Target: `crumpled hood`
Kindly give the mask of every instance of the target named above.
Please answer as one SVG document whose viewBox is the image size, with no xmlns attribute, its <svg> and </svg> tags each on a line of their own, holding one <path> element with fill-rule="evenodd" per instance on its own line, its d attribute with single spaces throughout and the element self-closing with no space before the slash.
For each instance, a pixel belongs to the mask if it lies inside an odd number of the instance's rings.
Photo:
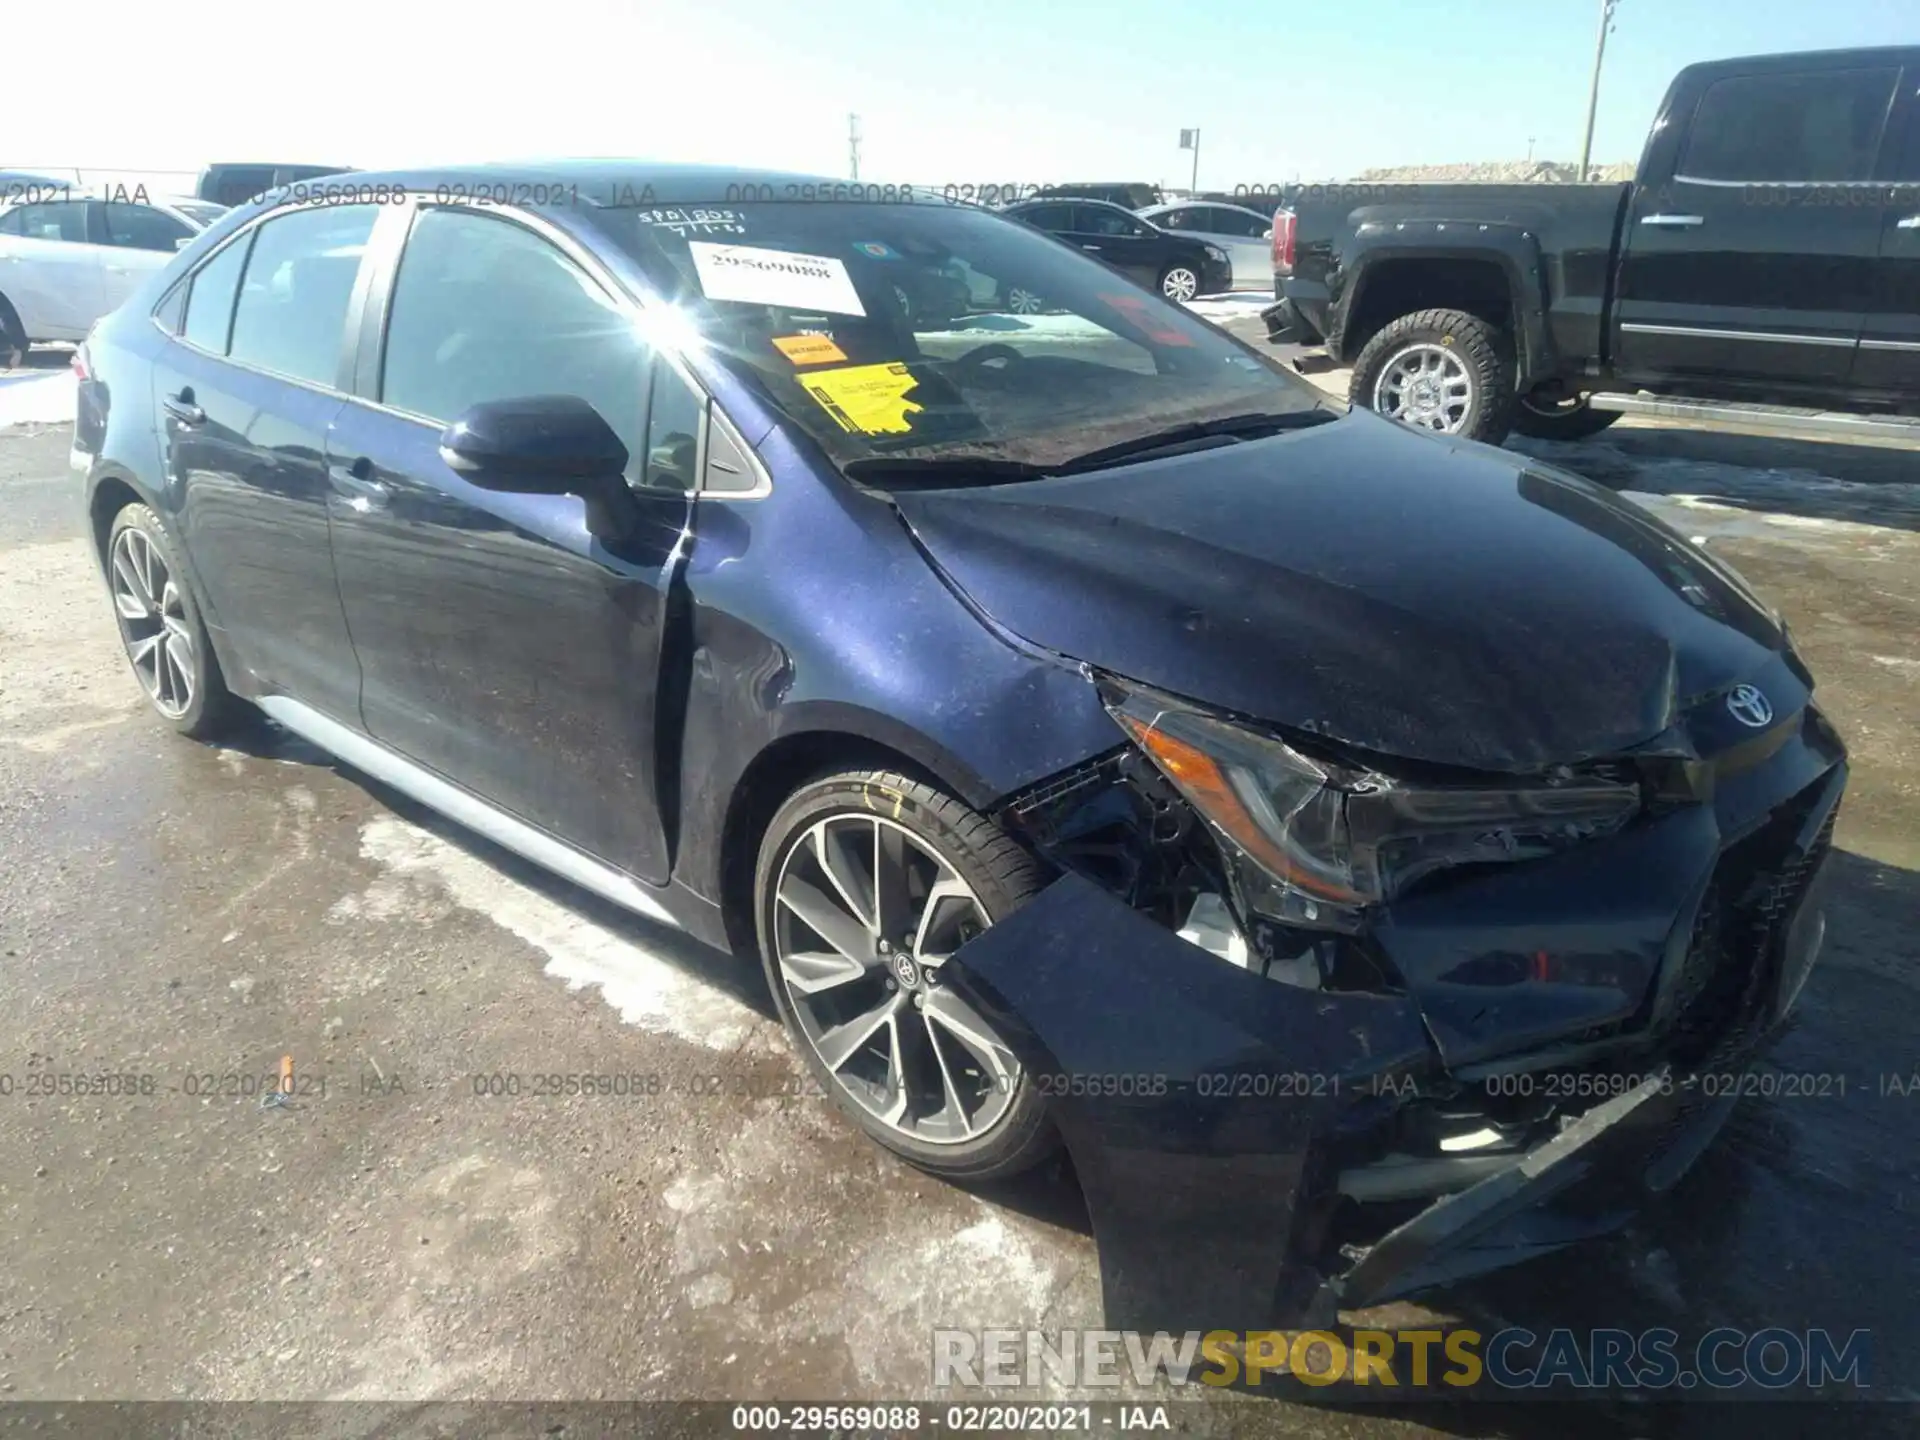
<svg viewBox="0 0 1920 1440">
<path fill-rule="evenodd" d="M 1621 751 L 1659 736 L 1688 708 L 1775 665 L 1785 637 L 1728 572 L 1642 509 L 1594 484 L 1481 445 L 1438 441 L 1357 409 L 1341 420 L 1277 436 L 1081 475 L 981 488 L 897 493 L 893 503 L 933 560 L 995 622 L 1036 645 L 1205 703 L 1393 756 L 1493 770 L 1524 771 Z"/>
</svg>

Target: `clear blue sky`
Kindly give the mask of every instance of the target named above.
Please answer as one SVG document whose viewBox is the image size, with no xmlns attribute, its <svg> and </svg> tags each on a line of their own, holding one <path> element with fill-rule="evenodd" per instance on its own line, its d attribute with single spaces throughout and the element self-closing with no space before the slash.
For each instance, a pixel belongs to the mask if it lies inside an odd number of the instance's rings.
<svg viewBox="0 0 1920 1440">
<path fill-rule="evenodd" d="M 1375 165 L 1523 158 L 1573 159 L 1578 153 L 1599 0 L 804 0 L 335 0 L 300 8 L 252 0 L 195 0 L 191 24 L 150 0 L 101 0 L 69 7 L 15 1 L 5 23 L 9 53 L 75 58 L 59 104 L 15 104 L 0 140 L 0 163 L 194 169 L 212 159 L 313 159 L 363 165 L 553 154 L 632 154 L 846 173 L 848 111 L 859 111 L 866 137 L 862 175 L 937 182 L 1187 178 L 1177 130 L 1200 126 L 1202 186 L 1341 176 Z M 1595 160 L 1633 160 L 1672 72 L 1694 60 L 1768 51 L 1920 42 L 1920 0 L 1621 0 L 1603 81 Z"/>
</svg>

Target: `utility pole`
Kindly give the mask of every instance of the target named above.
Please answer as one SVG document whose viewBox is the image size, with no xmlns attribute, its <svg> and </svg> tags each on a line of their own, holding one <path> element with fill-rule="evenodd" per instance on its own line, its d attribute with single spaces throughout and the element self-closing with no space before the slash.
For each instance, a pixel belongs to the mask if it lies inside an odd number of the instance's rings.
<svg viewBox="0 0 1920 1440">
<path fill-rule="evenodd" d="M 857 181 L 859 177 L 859 149 L 862 137 L 859 131 L 859 115 L 850 113 L 848 117 L 849 124 L 848 135 L 850 163 L 850 179 Z"/>
<path fill-rule="evenodd" d="M 1610 30 L 1618 0 L 1601 0 L 1601 13 L 1590 90 L 1589 104 L 1577 180 L 1584 183 L 1589 177 L 1592 142 L 1606 38 Z"/>
</svg>

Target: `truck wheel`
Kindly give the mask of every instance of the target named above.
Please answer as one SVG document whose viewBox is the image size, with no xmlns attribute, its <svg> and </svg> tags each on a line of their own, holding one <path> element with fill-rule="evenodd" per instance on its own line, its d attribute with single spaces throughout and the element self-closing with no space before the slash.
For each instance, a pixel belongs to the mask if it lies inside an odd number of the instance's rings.
<svg viewBox="0 0 1920 1440">
<path fill-rule="evenodd" d="M 942 977 L 946 957 L 1037 893 L 1042 879 L 1034 859 L 994 822 L 923 782 L 888 771 L 860 770 L 825 775 L 802 786 L 779 808 L 762 840 L 755 880 L 758 938 L 775 1003 L 803 1061 L 818 1083 L 870 1137 L 910 1162 L 942 1177 L 980 1181 L 1016 1175 L 1051 1155 L 1058 1144 L 1037 1079 L 1022 1068 L 1004 1037 Z"/>
<path fill-rule="evenodd" d="M 1554 395 L 1537 391 L 1518 398 L 1513 417 L 1513 428 L 1523 435 L 1556 440 L 1577 440 L 1599 433 L 1620 418 L 1620 412 L 1593 409 L 1588 394 Z"/>
<path fill-rule="evenodd" d="M 1355 360 L 1350 387 L 1351 401 L 1416 428 L 1497 444 L 1509 433 L 1514 405 L 1513 365 L 1506 337 L 1493 325 L 1465 312 L 1437 309 L 1411 313 L 1388 324 L 1368 341 Z"/>
</svg>

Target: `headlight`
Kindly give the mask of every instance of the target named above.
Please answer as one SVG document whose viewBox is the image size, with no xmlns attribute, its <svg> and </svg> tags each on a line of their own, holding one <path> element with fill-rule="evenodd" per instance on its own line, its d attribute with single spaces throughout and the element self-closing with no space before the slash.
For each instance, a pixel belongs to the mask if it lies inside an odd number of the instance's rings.
<svg viewBox="0 0 1920 1440">
<path fill-rule="evenodd" d="M 1208 258 L 1217 264 L 1229 263 L 1229 254 L 1221 247 L 1209 243 L 1204 246 Z"/>
<path fill-rule="evenodd" d="M 1487 786 L 1411 784 L 1365 769 L 1309 758 L 1281 740 L 1214 716 L 1174 697 L 1103 676 L 1103 696 L 1113 717 L 1220 836 L 1248 908 L 1286 923 L 1347 932 L 1361 927 L 1369 908 L 1387 901 L 1418 879 L 1442 868 L 1534 858 L 1619 829 L 1640 809 L 1638 786 L 1591 778 L 1516 778 Z"/>
</svg>

